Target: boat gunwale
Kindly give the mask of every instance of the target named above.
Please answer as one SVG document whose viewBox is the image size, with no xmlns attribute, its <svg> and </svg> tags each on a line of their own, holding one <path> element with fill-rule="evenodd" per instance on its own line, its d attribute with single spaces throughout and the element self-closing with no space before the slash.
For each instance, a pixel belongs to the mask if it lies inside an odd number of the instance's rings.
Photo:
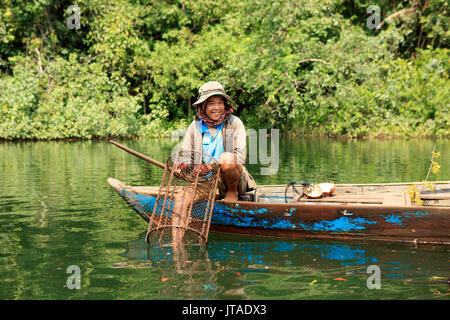
<svg viewBox="0 0 450 320">
<path fill-rule="evenodd" d="M 244 234 L 258 236 L 293 239 L 303 238 L 314 239 L 370 242 L 375 241 L 390 243 L 408 243 L 416 245 L 450 245 L 450 241 L 447 234 L 429 234 L 419 235 L 413 228 L 414 235 L 399 235 L 389 232 L 385 234 L 360 234 L 352 232 L 312 232 L 304 230 L 276 229 L 268 229 L 255 226 L 250 227 L 246 226 L 232 225 L 211 224 L 211 231 L 236 234 Z M 275 212 L 265 212 L 260 215 L 259 219 L 271 218 L 272 214 L 279 215 L 283 215 L 282 211 L 286 212 L 292 209 L 312 211 L 323 210 L 332 210 L 336 217 L 344 217 L 347 210 L 353 215 L 352 210 L 353 208 L 357 215 L 363 217 L 367 214 L 382 215 L 391 210 L 398 213 L 404 210 L 406 214 L 412 209 L 419 211 L 429 211 L 430 216 L 433 215 L 435 219 L 448 219 L 450 214 L 449 207 L 423 206 L 396 206 L 365 204 L 350 204 L 322 203 L 318 202 L 312 203 L 304 203 L 300 202 L 294 203 L 263 203 L 247 201 L 238 201 L 230 203 L 225 203 L 224 200 L 215 200 L 220 203 L 232 209 L 239 207 L 244 210 L 244 216 L 247 216 L 246 210 L 258 207 L 268 207 L 268 209 L 275 209 Z M 148 217 L 135 206 L 124 190 L 138 194 L 135 190 L 130 190 L 134 186 L 127 186 L 117 179 L 111 178 L 107 181 L 115 190 L 138 214 L 142 218 L 148 222 Z M 148 196 L 158 196 L 154 192 Z M 369 213 L 374 209 L 379 212 Z"/>
<path fill-rule="evenodd" d="M 266 206 L 284 207 L 317 208 L 321 206 L 334 207 L 337 209 L 360 208 L 377 208 L 401 210 L 409 210 L 412 208 L 419 210 L 432 210 L 441 211 L 450 209 L 450 206 L 419 206 L 397 205 L 374 203 L 357 203 L 335 202 L 316 202 L 312 201 L 283 203 L 275 202 L 266 202 L 244 201 L 240 200 L 231 202 L 226 202 L 222 199 L 218 201 L 216 198 L 215 202 L 230 206 L 236 205 L 237 204 L 251 207 Z M 119 180 L 114 178 L 109 178 L 108 182 L 116 191 L 125 190 L 133 192 L 137 194 L 141 194 L 149 196 L 157 196 L 159 186 L 134 186 L 126 185 Z M 375 185 L 384 186 L 384 184 L 349 184 L 345 185 L 341 184 L 337 184 L 336 187 L 357 186 L 359 187 L 364 186 L 370 186 Z M 155 191 L 150 191 L 146 192 L 133 189 L 134 188 L 144 188 L 146 187 L 155 188 Z M 450 184 L 450 181 L 440 181 L 431 183 L 435 184 Z M 287 187 L 283 185 L 265 185 L 268 187 Z M 404 186 L 409 185 L 409 183 L 396 183 L 396 185 Z M 257 186 L 259 188 L 265 186 Z M 416 183 L 421 184 L 421 181 Z"/>
</svg>

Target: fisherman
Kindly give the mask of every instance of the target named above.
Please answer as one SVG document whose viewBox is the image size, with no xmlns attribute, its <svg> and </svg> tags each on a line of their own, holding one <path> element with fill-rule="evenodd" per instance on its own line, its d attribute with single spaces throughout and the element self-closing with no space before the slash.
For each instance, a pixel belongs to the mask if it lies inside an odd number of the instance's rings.
<svg viewBox="0 0 450 320">
<path fill-rule="evenodd" d="M 193 151 L 211 156 L 217 160 L 220 166 L 220 178 L 218 184 L 218 199 L 223 199 L 225 203 L 237 201 L 240 195 L 256 188 L 256 183 L 244 166 L 246 159 L 246 133 L 245 128 L 241 120 L 232 114 L 235 109 L 236 103 L 226 94 L 222 85 L 216 81 L 211 81 L 204 84 L 199 88 L 198 100 L 194 103 L 196 114 L 194 119 L 188 128 L 183 140 L 182 149 L 186 151 Z M 190 203 L 195 200 L 191 189 L 188 187 L 175 198 L 174 217 L 173 225 L 183 226 L 187 224 L 185 213 Z M 211 164 L 197 162 L 194 170 L 199 170 L 200 175 L 204 175 L 211 170 Z M 178 168 L 182 169 L 186 164 L 180 163 Z"/>
<path fill-rule="evenodd" d="M 234 101 L 226 94 L 222 85 L 216 81 L 211 81 L 204 84 L 200 87 L 198 100 L 194 104 L 196 112 L 195 118 L 190 125 L 184 137 L 182 150 L 192 150 L 206 154 L 218 160 L 221 170 L 221 178 L 219 182 L 219 198 L 224 198 L 224 202 L 232 202 L 237 201 L 239 195 L 256 188 L 256 183 L 244 166 L 246 159 L 246 135 L 245 128 L 241 120 L 232 114 L 236 105 Z M 201 173 L 206 173 L 210 168 L 206 162 L 199 167 Z"/>
</svg>

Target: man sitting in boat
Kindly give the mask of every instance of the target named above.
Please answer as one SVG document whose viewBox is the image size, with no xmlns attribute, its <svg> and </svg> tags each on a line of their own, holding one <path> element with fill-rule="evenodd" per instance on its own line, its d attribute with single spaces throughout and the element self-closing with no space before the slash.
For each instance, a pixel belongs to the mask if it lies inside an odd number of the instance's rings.
<svg viewBox="0 0 450 320">
<path fill-rule="evenodd" d="M 223 87 L 217 80 L 206 83 L 200 87 L 198 100 L 193 104 L 196 109 L 196 116 L 185 134 L 182 147 L 183 151 L 194 151 L 199 154 L 206 154 L 217 160 L 220 166 L 220 179 L 218 183 L 219 199 L 224 198 L 224 202 L 233 202 L 238 200 L 239 194 L 243 194 L 249 190 L 256 188 L 256 184 L 244 166 L 246 158 L 246 133 L 242 121 L 237 117 L 231 114 L 234 110 L 235 103 L 225 92 Z M 189 224 L 187 210 L 191 203 L 196 201 L 198 194 L 194 191 L 192 186 L 187 186 L 175 196 L 172 225 L 173 245 L 181 243 L 185 232 L 185 227 Z M 199 175 L 205 176 L 212 168 L 210 163 L 204 163 L 207 157 L 203 157 L 203 163 L 195 163 L 194 172 L 199 171 Z M 177 165 L 179 170 L 183 170 L 184 162 Z"/>
<path fill-rule="evenodd" d="M 225 92 L 223 87 L 218 81 L 210 81 L 200 87 L 198 100 L 193 104 L 196 109 L 196 116 L 188 128 L 183 141 L 183 150 L 192 150 L 206 154 L 218 160 L 221 170 L 221 178 L 219 181 L 219 198 L 224 198 L 224 202 L 232 202 L 237 201 L 239 195 L 256 188 L 256 184 L 244 166 L 246 158 L 246 135 L 245 128 L 241 120 L 237 117 L 231 114 L 234 110 L 235 103 Z M 203 175 L 211 169 L 208 163 L 198 164 L 198 169 Z"/>
</svg>

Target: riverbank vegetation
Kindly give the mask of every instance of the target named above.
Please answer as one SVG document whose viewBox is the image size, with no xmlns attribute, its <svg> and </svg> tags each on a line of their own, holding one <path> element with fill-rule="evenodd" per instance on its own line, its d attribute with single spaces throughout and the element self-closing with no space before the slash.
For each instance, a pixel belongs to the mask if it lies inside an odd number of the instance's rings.
<svg viewBox="0 0 450 320">
<path fill-rule="evenodd" d="M 217 1 L 207 0 L 69 0 L 12 1 L 4 0 L 0 7 L 0 138 L 8 140 L 144 136 L 148 137 L 167 136 L 175 129 L 187 127 L 194 114 L 192 106 L 200 85 L 209 80 L 219 80 L 238 104 L 237 115 L 241 117 L 248 128 L 279 128 L 283 133 L 300 134 L 319 134 L 356 137 L 371 136 L 450 136 L 449 31 L 449 15 L 448 2 L 444 0 L 385 1 L 337 0 L 314 1 L 274 0 Z M 75 27 L 79 16 L 80 28 Z"/>
</svg>

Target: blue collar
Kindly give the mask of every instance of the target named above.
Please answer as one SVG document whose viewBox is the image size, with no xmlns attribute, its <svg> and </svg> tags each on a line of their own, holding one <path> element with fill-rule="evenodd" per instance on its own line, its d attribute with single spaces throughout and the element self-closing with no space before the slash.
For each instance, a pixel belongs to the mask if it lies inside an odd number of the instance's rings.
<svg viewBox="0 0 450 320">
<path fill-rule="evenodd" d="M 202 134 L 207 131 L 209 130 L 206 123 L 201 119 L 200 120 L 200 133 Z M 219 125 L 215 126 L 215 127 L 217 130 L 216 134 L 222 129 L 223 123 L 223 122 Z"/>
</svg>

